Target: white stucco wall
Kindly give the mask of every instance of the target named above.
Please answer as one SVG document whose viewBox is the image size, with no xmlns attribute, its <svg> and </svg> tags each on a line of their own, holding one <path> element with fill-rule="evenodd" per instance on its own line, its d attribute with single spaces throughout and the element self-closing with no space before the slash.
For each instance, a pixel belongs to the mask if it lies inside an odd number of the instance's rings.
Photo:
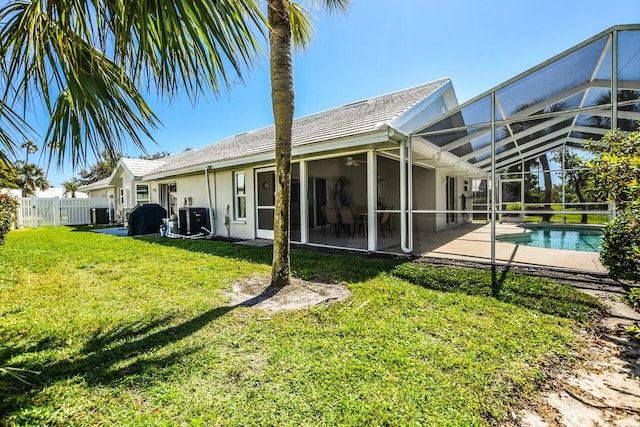
<svg viewBox="0 0 640 427">
<path fill-rule="evenodd" d="M 241 168 L 234 170 L 215 172 L 216 191 L 214 203 L 217 204 L 216 234 L 221 236 L 245 239 L 254 239 L 256 234 L 255 215 L 255 173 L 253 168 Z M 246 220 L 234 220 L 234 172 L 245 172 L 246 198 Z M 228 211 L 228 228 L 225 222 L 225 218 Z M 211 182 L 213 187 L 213 174 L 211 174 Z"/>
<path fill-rule="evenodd" d="M 180 177 L 175 179 L 176 187 L 176 193 L 178 208 L 191 207 L 197 207 L 206 208 L 208 207 L 207 186 L 204 171 L 202 173 L 195 175 Z"/>
</svg>

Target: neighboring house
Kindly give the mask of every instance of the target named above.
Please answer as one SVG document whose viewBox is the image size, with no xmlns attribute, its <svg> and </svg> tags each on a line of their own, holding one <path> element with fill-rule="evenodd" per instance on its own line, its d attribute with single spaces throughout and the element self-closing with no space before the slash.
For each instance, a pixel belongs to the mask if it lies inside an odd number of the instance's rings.
<svg viewBox="0 0 640 427">
<path fill-rule="evenodd" d="M 80 190 L 87 193 L 91 197 L 99 197 L 109 199 L 109 216 L 111 222 L 122 222 L 126 221 L 126 215 L 131 209 L 137 205 L 151 202 L 151 193 L 149 183 L 143 182 L 142 177 L 147 173 L 163 165 L 164 160 L 147 160 L 128 158 L 121 158 L 115 169 L 108 178 L 103 179 L 87 185 L 81 186 Z"/>
</svg>

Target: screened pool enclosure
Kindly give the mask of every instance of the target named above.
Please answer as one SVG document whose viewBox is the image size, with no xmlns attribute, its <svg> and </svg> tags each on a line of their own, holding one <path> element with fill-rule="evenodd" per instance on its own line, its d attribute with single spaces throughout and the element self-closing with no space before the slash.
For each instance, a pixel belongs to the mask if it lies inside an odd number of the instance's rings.
<svg viewBox="0 0 640 427">
<path fill-rule="evenodd" d="M 400 233 L 400 247 L 404 252 L 424 253 L 434 236 L 424 236 L 416 225 L 432 217 L 444 217 L 447 224 L 473 224 L 472 220 L 484 220 L 490 222 L 490 252 L 485 259 L 496 262 L 496 234 L 501 224 L 533 220 L 558 222 L 605 223 L 613 214 L 612 207 L 590 198 L 584 186 L 589 174 L 584 162 L 590 155 L 582 150 L 585 140 L 598 140 L 610 129 L 636 130 L 640 119 L 640 25 L 623 25 L 607 30 L 422 125 L 415 127 L 401 144 L 399 154 L 401 199 L 398 214 Z M 420 207 L 416 200 L 421 189 L 415 187 L 415 171 L 417 165 L 442 171 L 446 194 L 445 209 Z"/>
</svg>

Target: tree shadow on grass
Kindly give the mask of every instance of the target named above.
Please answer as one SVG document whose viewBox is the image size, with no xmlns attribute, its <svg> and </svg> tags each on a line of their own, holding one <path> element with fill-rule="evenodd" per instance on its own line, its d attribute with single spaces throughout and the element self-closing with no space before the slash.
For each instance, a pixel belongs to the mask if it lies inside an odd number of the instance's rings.
<svg viewBox="0 0 640 427">
<path fill-rule="evenodd" d="M 148 321 L 123 324 L 104 331 L 96 331 L 94 336 L 86 341 L 76 355 L 69 357 L 57 356 L 56 360 L 40 361 L 42 355 L 52 352 L 61 351 L 67 346 L 65 339 L 48 337 L 30 345 L 0 348 L 0 367 L 5 366 L 10 359 L 24 354 L 29 362 L 17 367 L 20 378 L 0 376 L 0 425 L 7 421 L 6 417 L 23 409 L 35 405 L 39 399 L 37 390 L 78 376 L 88 386 L 108 386 L 120 383 L 134 383 L 139 387 L 149 383 L 156 383 L 162 380 L 163 370 L 184 362 L 184 358 L 201 350 L 205 345 L 190 344 L 173 348 L 172 345 L 191 336 L 229 312 L 239 307 L 249 307 L 273 296 L 275 292 L 271 291 L 236 305 L 216 307 L 178 324 L 174 324 L 174 316 L 167 316 Z"/>
<path fill-rule="evenodd" d="M 325 283 L 340 282 L 362 282 L 376 277 L 383 272 L 390 272 L 395 266 L 406 261 L 371 255 L 363 255 L 338 251 L 330 251 L 313 248 L 299 248 L 291 250 L 291 265 L 293 276 L 305 280 Z M 226 241 L 152 238 L 145 238 L 141 240 L 153 245 L 158 245 L 237 260 L 264 265 L 272 265 L 272 247 L 254 247 L 234 244 Z"/>
<path fill-rule="evenodd" d="M 499 275 L 497 271 L 477 270 L 470 270 L 461 268 L 435 267 L 412 263 L 407 263 L 394 268 L 392 274 L 409 282 L 430 289 L 446 292 L 455 292 L 475 296 L 491 297 L 497 300 L 528 309 L 536 310 L 542 313 L 557 316 L 582 322 L 589 320 L 603 311 L 604 307 L 596 298 L 576 290 L 568 286 L 559 284 L 549 280 L 503 271 Z"/>
</svg>

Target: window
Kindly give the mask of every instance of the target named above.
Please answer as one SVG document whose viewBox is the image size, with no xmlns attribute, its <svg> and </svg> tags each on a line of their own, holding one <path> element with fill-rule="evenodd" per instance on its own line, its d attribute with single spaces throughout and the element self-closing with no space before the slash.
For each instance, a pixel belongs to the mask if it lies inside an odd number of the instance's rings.
<svg viewBox="0 0 640 427">
<path fill-rule="evenodd" d="M 120 205 L 123 206 L 124 204 L 125 198 L 124 193 L 124 189 L 122 188 L 120 188 Z"/>
<path fill-rule="evenodd" d="M 145 184 L 137 184 L 136 187 L 136 203 L 140 204 L 149 203 L 149 186 Z"/>
<path fill-rule="evenodd" d="M 246 193 L 245 172 L 234 172 L 234 220 L 246 220 Z"/>
</svg>

